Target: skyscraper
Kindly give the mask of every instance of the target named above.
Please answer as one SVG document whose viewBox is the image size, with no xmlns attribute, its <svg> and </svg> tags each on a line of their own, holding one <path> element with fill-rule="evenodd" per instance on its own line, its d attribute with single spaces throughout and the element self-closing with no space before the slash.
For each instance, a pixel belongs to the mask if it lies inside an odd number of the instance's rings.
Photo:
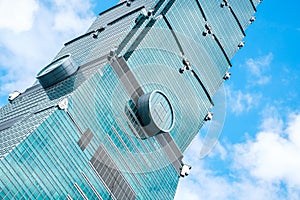
<svg viewBox="0 0 300 200">
<path fill-rule="evenodd" d="M 210 111 L 214 103 L 212 98 L 224 80 L 229 79 L 230 59 L 238 49 L 244 47 L 245 28 L 256 19 L 252 16 L 260 0 L 226 1 L 213 2 L 206 0 L 129 0 L 120 2 L 115 6 L 101 13 L 86 33 L 66 43 L 54 59 L 37 74 L 37 82 L 22 93 L 14 92 L 9 96 L 9 103 L 0 110 L 0 182 L 0 197 L 4 199 L 40 199 L 44 198 L 79 199 L 173 199 L 179 178 L 188 174 L 191 167 L 183 162 L 183 153 L 196 135 L 203 124 L 212 117 Z"/>
</svg>

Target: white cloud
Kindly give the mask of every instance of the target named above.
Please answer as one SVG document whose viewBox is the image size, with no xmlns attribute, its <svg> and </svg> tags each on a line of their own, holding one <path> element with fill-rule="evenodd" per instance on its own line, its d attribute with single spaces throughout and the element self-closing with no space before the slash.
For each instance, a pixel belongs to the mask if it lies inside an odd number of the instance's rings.
<svg viewBox="0 0 300 200">
<path fill-rule="evenodd" d="M 300 166 L 300 113 L 296 113 L 290 114 L 286 122 L 276 109 L 272 107 L 262 113 L 262 123 L 259 131 L 254 139 L 250 139 L 243 143 L 232 145 L 226 145 L 226 160 L 222 170 L 223 174 L 218 174 L 218 170 L 212 171 L 208 159 L 200 160 L 195 157 L 200 141 L 198 136 L 191 147 L 191 151 L 188 151 L 185 157 L 186 161 L 192 165 L 192 169 L 191 173 L 188 177 L 181 179 L 175 199 L 209 200 L 220 199 L 264 200 L 269 199 L 275 200 L 290 199 L 295 200 L 300 199 L 300 176 L 299 172 Z M 216 152 L 214 160 L 220 160 L 221 154 Z M 226 172 L 224 175 L 224 167 Z"/>
<path fill-rule="evenodd" d="M 188 177 L 184 180 L 180 181 L 177 193 L 176 192 L 175 200 L 187 199 L 188 200 L 248 200 L 263 200 L 267 199 L 278 200 L 283 200 L 284 195 L 278 191 L 278 186 L 258 181 L 250 180 L 247 178 L 243 178 L 238 181 L 232 181 L 228 178 L 224 176 L 220 176 L 213 172 L 204 168 L 199 167 L 199 171 L 197 173 L 193 173 L 194 178 Z"/>
<path fill-rule="evenodd" d="M 236 146 L 236 156 L 237 164 L 249 170 L 252 176 L 265 181 L 276 183 L 284 183 L 291 188 L 300 188 L 300 176 L 299 172 L 300 166 L 300 114 L 290 114 L 286 129 L 284 127 L 280 116 L 271 116 L 265 120 L 262 127 L 263 129 L 257 134 L 255 139 L 247 142 L 247 143 Z"/>
<path fill-rule="evenodd" d="M 13 0 L 15 1 L 7 0 L 0 0 L 0 30 L 2 29 L 6 29 L 10 30 L 14 32 L 21 32 L 30 30 L 33 24 L 34 16 L 35 11 L 38 9 L 38 3 L 34 0 Z"/>
<path fill-rule="evenodd" d="M 84 33 L 95 18 L 90 2 L 82 0 L 63 1 L 48 2 L 40 0 L 38 4 L 32 0 L 23 1 L 27 4 L 21 8 L 28 11 L 19 12 L 15 14 L 21 21 L 29 24 L 19 29 L 24 32 L 16 32 L 14 27 L 6 27 L 0 24 L 0 44 L 1 48 L 0 61 L 1 70 L 0 75 L 0 96 L 7 96 L 11 91 L 16 90 L 22 91 L 32 84 L 35 80 L 35 76 L 40 69 L 51 61 L 55 55 L 62 47 L 64 43 L 77 36 Z M 13 2 L 0 0 L 1 4 L 1 9 L 3 9 L 2 4 L 6 6 L 5 9 L 10 10 L 16 7 L 17 3 Z M 6 12 L 0 14 L 5 19 L 10 19 L 10 13 Z M 6 23 L 11 23 L 18 26 L 10 20 Z"/>
<path fill-rule="evenodd" d="M 267 130 L 270 132 L 276 133 L 279 134 L 283 132 L 284 125 L 284 121 L 280 118 L 280 114 L 278 110 L 275 107 L 271 106 L 267 106 L 265 109 L 264 108 L 260 114 L 263 120 L 259 128 L 263 131 Z M 283 115 L 285 114 L 284 112 Z"/>
<path fill-rule="evenodd" d="M 54 17 L 54 27 L 53 27 L 55 31 L 68 32 L 76 32 L 84 30 L 87 30 L 88 26 L 91 22 L 91 18 L 94 18 L 94 14 L 90 11 L 91 7 L 91 3 L 89 1 L 77 0 L 71 0 L 67 1 L 63 0 L 55 0 L 54 12 L 56 13 Z"/>
<path fill-rule="evenodd" d="M 251 58 L 246 61 L 246 65 L 249 71 L 250 78 L 249 82 L 253 85 L 263 85 L 269 83 L 271 79 L 271 75 L 268 75 L 268 72 L 270 68 L 270 65 L 273 59 L 273 55 L 274 54 L 270 53 L 268 55 L 260 57 L 255 59 Z"/>
<path fill-rule="evenodd" d="M 229 103 L 227 104 L 232 112 L 236 114 L 237 115 L 239 115 L 243 113 L 248 112 L 252 109 L 258 106 L 258 104 L 260 101 L 262 96 L 261 94 L 253 93 L 244 93 L 240 90 L 236 91 L 229 87 L 227 90 L 227 95 Z"/>
</svg>

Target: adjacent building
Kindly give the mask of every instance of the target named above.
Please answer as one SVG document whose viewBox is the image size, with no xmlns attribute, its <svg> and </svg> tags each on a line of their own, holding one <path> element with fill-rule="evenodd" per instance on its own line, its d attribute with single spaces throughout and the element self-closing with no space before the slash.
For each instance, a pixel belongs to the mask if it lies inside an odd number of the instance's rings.
<svg viewBox="0 0 300 200">
<path fill-rule="evenodd" d="M 9 97 L 9 103 L 0 109 L 0 199 L 7 199 L 173 199 L 179 179 L 189 174 L 191 167 L 183 162 L 183 154 L 204 123 L 211 118 L 210 109 L 214 106 L 213 97 L 220 85 L 230 76 L 231 58 L 244 44 L 245 28 L 254 21 L 253 15 L 260 0 L 211 1 L 207 0 L 126 0 L 101 13 L 86 33 L 66 43 L 54 59 L 38 73 L 36 83 L 22 93 L 14 92 Z"/>
</svg>

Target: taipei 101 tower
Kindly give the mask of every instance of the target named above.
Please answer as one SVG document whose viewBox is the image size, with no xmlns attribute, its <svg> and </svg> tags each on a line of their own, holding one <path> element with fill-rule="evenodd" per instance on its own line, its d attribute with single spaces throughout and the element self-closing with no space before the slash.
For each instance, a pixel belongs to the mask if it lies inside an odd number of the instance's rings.
<svg viewBox="0 0 300 200">
<path fill-rule="evenodd" d="M 178 181 L 188 175 L 193 176 L 192 167 L 183 161 L 183 154 L 206 121 L 211 120 L 213 116 L 211 109 L 219 102 L 213 102 L 214 95 L 223 82 L 230 78 L 231 59 L 238 50 L 244 46 L 245 29 L 256 19 L 253 15 L 260 0 L 124 0 L 100 14 L 90 27 L 87 32 L 67 42 L 56 56 L 47 66 L 43 66 L 36 76 L 36 82 L 22 93 L 16 91 L 10 94 L 8 104 L 0 109 L 0 199 L 113 199 L 117 200 L 146 199 L 162 200 L 174 198 Z"/>
</svg>

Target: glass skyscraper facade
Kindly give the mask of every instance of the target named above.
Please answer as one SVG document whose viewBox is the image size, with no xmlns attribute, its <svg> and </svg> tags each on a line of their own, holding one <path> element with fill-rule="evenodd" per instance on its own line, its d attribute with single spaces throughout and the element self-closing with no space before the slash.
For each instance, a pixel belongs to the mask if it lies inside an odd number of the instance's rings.
<svg viewBox="0 0 300 200">
<path fill-rule="evenodd" d="M 210 109 L 214 104 L 212 98 L 228 74 L 231 65 L 230 60 L 239 48 L 244 46 L 243 39 L 246 27 L 254 21 L 253 15 L 260 0 L 211 1 L 207 0 L 129 0 L 120 2 L 115 6 L 101 13 L 85 34 L 66 43 L 50 64 L 42 69 L 37 75 L 37 82 L 21 94 L 15 93 L 10 96 L 10 102 L 0 109 L 0 199 L 173 199 L 179 179 L 188 173 L 184 171 L 187 166 L 182 162 L 183 154 L 209 116 Z"/>
</svg>

